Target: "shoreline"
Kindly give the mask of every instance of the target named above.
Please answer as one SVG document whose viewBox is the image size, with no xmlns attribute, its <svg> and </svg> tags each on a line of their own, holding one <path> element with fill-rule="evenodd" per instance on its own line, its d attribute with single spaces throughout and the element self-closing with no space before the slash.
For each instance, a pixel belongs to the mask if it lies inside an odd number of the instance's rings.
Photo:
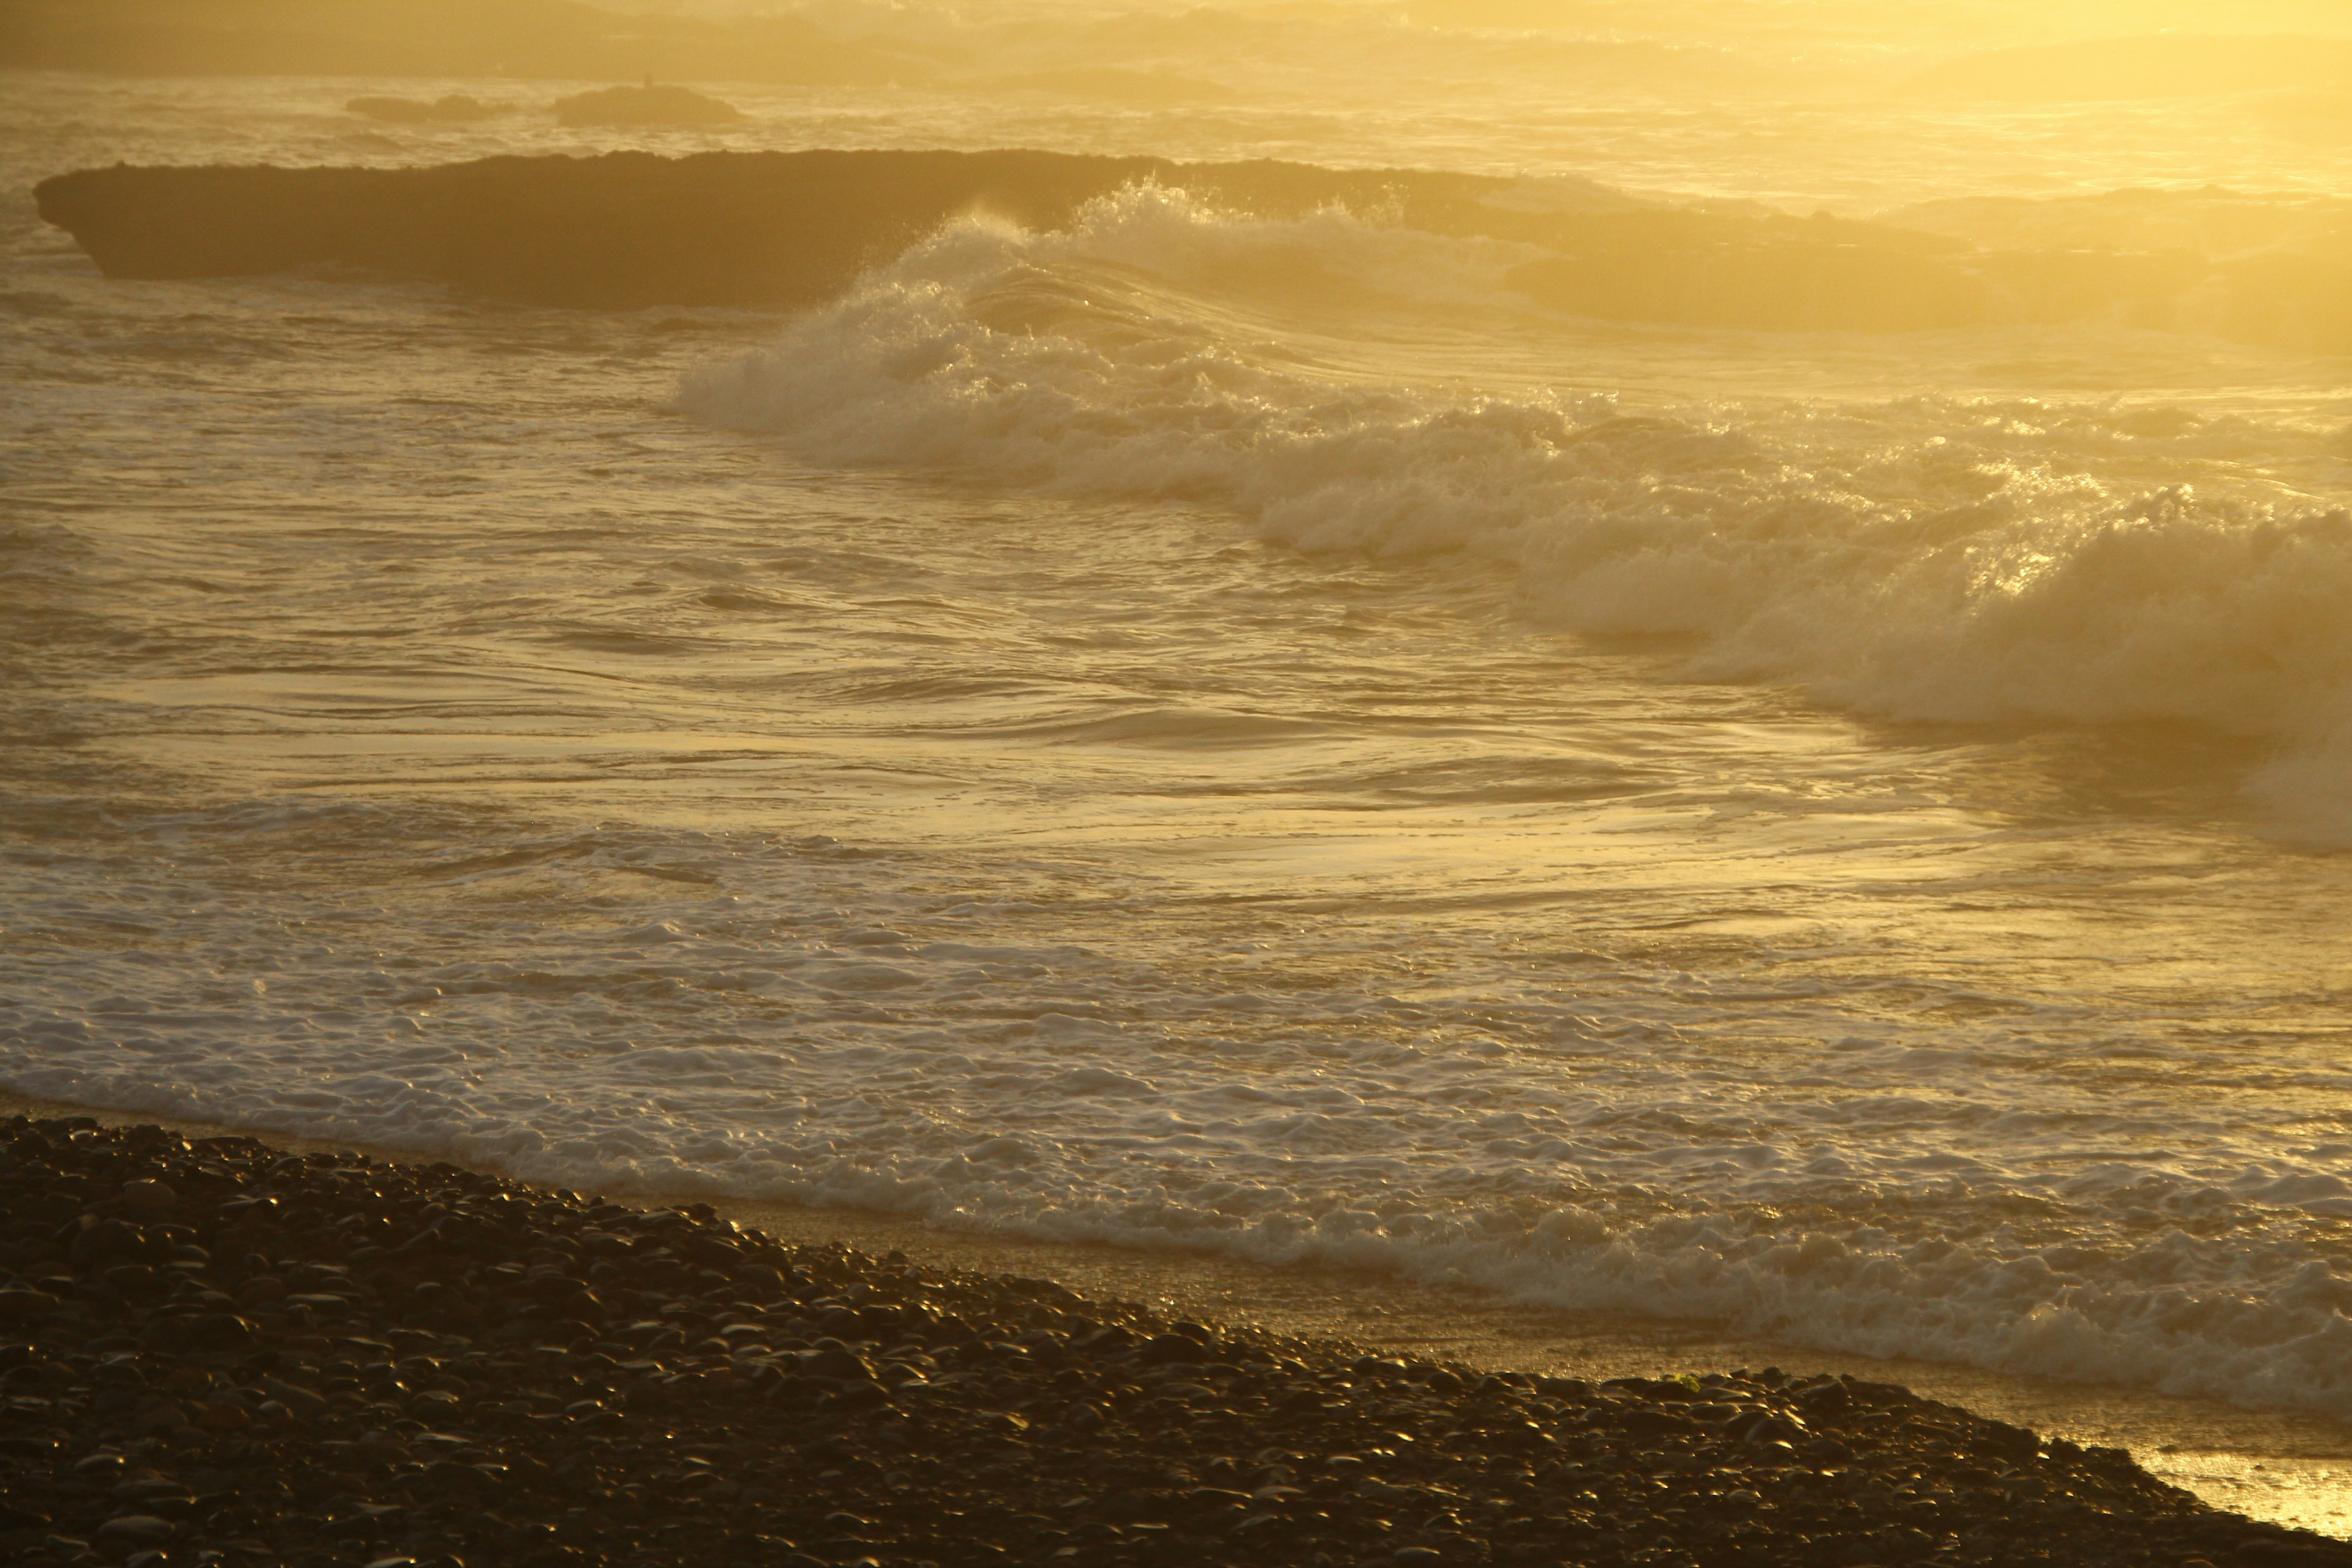
<svg viewBox="0 0 2352 1568">
<path fill-rule="evenodd" d="M 1195 1320 L 1033 1279 L 970 1273 L 745 1230 L 702 1204 L 649 1209 L 467 1171 L 73 1118 L 0 1120 L 0 1547 L 28 1568 L 167 1568 L 184 1560 L 232 1568 L 456 1568 L 486 1559 L 529 1568 L 695 1568 L 716 1560 L 770 1568 L 1225 1568 L 1246 1561 L 1317 1568 L 1654 1568 L 1933 1564 L 1937 1568 L 2352 1568 L 2352 1545 L 2216 1510 L 2144 1472 L 2124 1451 L 2046 1436 L 1874 1380 L 1763 1369 L 1602 1381 L 1528 1374 Z"/>
<path fill-rule="evenodd" d="M 795 1245 L 842 1244 L 878 1257 L 898 1251 L 923 1267 L 1043 1278 L 1085 1296 L 1136 1301 L 1168 1314 L 1454 1362 L 1484 1370 L 1591 1380 L 1704 1375 L 1736 1366 L 1778 1365 L 1793 1376 L 1842 1373 L 1900 1384 L 1922 1396 L 2088 1447 L 2125 1448 L 2148 1472 L 2220 1508 L 2337 1538 L 2352 1537 L 2352 1430 L 2321 1419 L 2105 1387 L 2015 1377 L 1940 1363 L 1825 1352 L 1725 1332 L 1719 1325 L 1519 1306 L 1472 1289 L 1451 1289 L 1329 1267 L 1276 1268 L 1208 1255 L 1161 1253 L 941 1227 L 908 1216 L 714 1196 L 704 1199 L 720 1216 Z M 0 1116 L 91 1117 L 104 1126 L 160 1125 L 187 1136 L 248 1136 L 298 1153 L 356 1153 L 404 1163 L 425 1156 L 167 1116 L 61 1103 L 0 1090 Z M 611 1199 L 646 1208 L 666 1207 L 676 1196 L 611 1188 Z M 507 1178 L 494 1164 L 463 1167 Z"/>
</svg>

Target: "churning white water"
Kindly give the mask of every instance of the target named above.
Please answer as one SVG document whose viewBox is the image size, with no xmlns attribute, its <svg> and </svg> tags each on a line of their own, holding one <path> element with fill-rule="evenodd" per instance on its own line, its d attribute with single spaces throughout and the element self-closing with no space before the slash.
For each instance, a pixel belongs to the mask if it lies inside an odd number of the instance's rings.
<svg viewBox="0 0 2352 1568">
<path fill-rule="evenodd" d="M 1512 293 L 1510 246 L 1403 231 L 1368 213 L 1266 223 L 1143 188 L 1041 236 L 974 214 L 808 313 L 536 311 L 376 278 L 109 284 L 22 203 L 5 218 L 5 507 L 0 531 L 0 1088 L 472 1159 L 569 1184 L 797 1198 L 1018 1232 L 1465 1281 L 1527 1301 L 1701 1320 L 1826 1352 L 1933 1360 L 2352 1419 L 2352 1017 L 2345 1013 L 2352 788 L 2352 403 L 2343 363 L 2105 324 L 1849 338 L 1594 325 Z M 2339 213 L 2352 196 L 2343 150 L 2111 109 L 1968 121 L 1884 105 L 1874 149 L 1793 104 L 1742 172 L 1742 115 L 1645 110 L 1650 85 L 1570 126 L 1536 100 L 1475 142 L 1473 104 L 1325 113 L 1270 95 L 1209 114 L 1031 105 L 992 120 L 951 94 L 741 91 L 752 124 L 676 145 L 1032 145 L 1514 169 L 1558 196 L 1581 180 L 1873 213 L 1966 190 L 2063 198 L 2154 179 L 2153 161 Z M 340 115 L 351 83 L 42 80 L 5 100 L 8 183 L 123 159 L 407 163 L 578 144 L 531 119 L 389 133 Z"/>
</svg>

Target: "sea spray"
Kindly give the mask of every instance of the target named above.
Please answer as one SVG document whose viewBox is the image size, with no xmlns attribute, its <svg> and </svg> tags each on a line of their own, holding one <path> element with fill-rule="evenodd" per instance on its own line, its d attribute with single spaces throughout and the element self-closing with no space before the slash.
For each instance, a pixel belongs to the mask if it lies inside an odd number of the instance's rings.
<svg viewBox="0 0 2352 1568">
<path fill-rule="evenodd" d="M 1696 638 L 1687 674 L 1796 682 L 1821 700 L 1894 721 L 2198 724 L 2275 743 L 2284 756 L 2260 786 L 2297 831 L 2318 834 L 2342 816 L 2352 784 L 2334 764 L 2352 695 L 2352 515 L 2284 489 L 2219 494 L 2146 477 L 2167 467 L 2196 472 L 2217 446 L 2286 466 L 2326 458 L 2334 432 L 2103 400 L 2082 404 L 1932 395 L 1862 404 L 1701 405 L 1625 414 L 1609 395 L 1349 375 L 1306 364 L 1247 322 L 1341 280 L 1369 312 L 1436 317 L 1491 296 L 1510 248 L 1413 234 L 1334 211 L 1291 223 L 1241 219 L 1197 207 L 1180 191 L 1143 187 L 1093 205 L 1069 232 L 1033 235 L 997 222 L 959 222 L 788 328 L 776 344 L 692 375 L 677 405 L 710 424 L 777 433 L 801 456 L 822 463 L 929 468 L 1085 495 L 1196 501 L 1240 513 L 1269 539 L 1305 550 L 1506 564 L 1530 610 L 1588 635 Z"/>
</svg>

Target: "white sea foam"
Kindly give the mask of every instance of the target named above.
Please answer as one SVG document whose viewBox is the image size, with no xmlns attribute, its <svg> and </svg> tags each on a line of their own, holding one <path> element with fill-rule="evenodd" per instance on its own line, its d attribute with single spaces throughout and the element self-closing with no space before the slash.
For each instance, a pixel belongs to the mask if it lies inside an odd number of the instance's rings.
<svg viewBox="0 0 2352 1568">
<path fill-rule="evenodd" d="M 810 466 L 647 412 L 691 343 L 740 343 L 740 318 L 545 315 L 332 279 L 114 284 L 21 212 L 1 216 L 13 518 L 0 538 L 0 1084 L 20 1091 L 481 1161 L 562 1183 L 866 1205 L 1024 1233 L 1473 1279 L 1524 1299 L 1706 1319 L 1785 1339 L 2351 1415 L 2340 949 L 2347 868 L 2240 834 L 2223 796 L 2146 754 L 2012 721 L 2179 718 L 2303 748 L 2267 778 L 2286 809 L 2339 798 L 2341 526 L 2303 498 L 2342 483 L 2342 421 L 2281 414 L 2264 359 L 2239 395 L 2197 396 L 2221 349 L 2119 332 L 1837 342 L 1579 329 L 1496 291 L 1515 256 L 1328 215 L 1285 226 L 1224 223 L 1160 192 L 1110 204 L 1063 238 L 965 224 L 685 398 L 705 418 L 775 433 Z M 2180 111 L 1977 122 L 1774 112 L 1786 156 L 1751 159 L 1753 114 L 1622 105 L 1600 133 L 1496 116 L 1476 73 L 1459 121 L 1408 95 L 1313 125 L 1289 102 L 1148 128 L 915 93 L 760 96 L 740 143 L 1141 145 L 1173 154 L 1558 169 L 1696 190 L 1735 164 L 1777 191 L 1870 204 L 2048 183 L 2053 145 L 2077 183 L 2236 179 L 2243 148 Z M 14 181 L 113 160 L 390 163 L 571 145 L 529 116 L 390 142 L 340 114 L 348 82 L 56 79 L 0 105 Z M 1491 579 L 1571 626 L 1677 637 L 1686 669 L 1794 683 L 1864 710 L 2012 721 L 1980 736 L 1918 738 L 1832 721 L 1763 686 L 1663 684 L 1650 653 L 1587 655 L 1488 617 Z M 1911 384 L 2085 388 L 2056 397 L 1889 395 Z M 896 477 L 930 467 L 1005 481 L 994 496 Z M 2266 185 L 2321 187 L 2337 165 L 2288 161 Z M 1232 519 L 1323 555 L 1235 548 Z M 2109 390 L 2189 386 L 2175 408 Z"/>
<path fill-rule="evenodd" d="M 1967 989 L 1928 983 L 1918 1005 L 1877 1016 L 1799 974 L 1717 980 L 1623 960 L 1532 970 L 1503 933 L 1416 939 L 1417 999 L 1379 989 L 1400 936 L 1376 915 L 1328 916 L 1269 957 L 1229 921 L 1190 931 L 1172 911 L 1137 903 L 1107 925 L 1101 899 L 1055 867 L 865 857 L 839 845 L 654 829 L 513 830 L 486 863 L 465 818 L 297 803 L 134 820 L 89 831 L 89 856 L 157 868 L 110 882 L 74 855 L 13 856 L 4 892 L 16 921 L 112 933 L 72 964 L 0 960 L 0 1080 L 21 1091 L 488 1162 L 554 1183 L 863 1205 L 1046 1237 L 1355 1266 L 1484 1286 L 1528 1301 L 1705 1319 L 1799 1342 L 2352 1415 L 2352 1282 L 2331 1267 L 2331 1237 L 2352 1215 L 2351 1147 L 2298 1137 L 2296 1098 L 2343 1093 L 2344 1069 L 2323 1053 L 2226 1068 L 2152 1039 L 2123 1057 L 2047 1003 L 2006 1029 L 1977 1022 Z M 2208 1081 L 2193 1098 L 2137 1068 L 2151 1055 Z M 276 868 L 269 904 L 250 901 L 243 866 Z M 358 867 L 398 863 L 397 880 L 357 896 Z M 1853 1032 L 1832 1042 L 1787 1037 L 1832 1015 Z M 585 916 L 517 924 L 511 910 L 571 906 Z"/>
<path fill-rule="evenodd" d="M 1236 220 L 1197 210 L 1181 193 L 1139 189 L 1097 205 L 1067 234 L 1031 235 L 979 221 L 953 225 L 760 352 L 695 375 L 679 405 L 713 424 L 777 432 L 800 454 L 831 463 L 933 467 L 1090 494 L 1198 500 L 1243 513 L 1268 537 L 1303 549 L 1507 563 L 1539 613 L 1587 634 L 1696 637 L 1695 674 L 1792 680 L 1827 701 L 1899 721 L 2189 722 L 2275 742 L 2285 754 L 2259 784 L 2297 830 L 2325 836 L 2352 827 L 2345 753 L 2352 691 L 2352 515 L 2280 488 L 2213 494 L 2150 475 L 2200 471 L 2219 454 L 2305 466 L 2328 459 L 2333 431 L 2156 407 L 1940 397 L 1822 407 L 1699 406 L 1629 416 L 1601 397 L 1318 374 L 1236 326 L 1227 310 L 1345 288 L 1385 292 L 1395 310 L 1441 310 L 1495 295 L 1510 255 L 1329 214 L 1294 223 Z"/>
</svg>

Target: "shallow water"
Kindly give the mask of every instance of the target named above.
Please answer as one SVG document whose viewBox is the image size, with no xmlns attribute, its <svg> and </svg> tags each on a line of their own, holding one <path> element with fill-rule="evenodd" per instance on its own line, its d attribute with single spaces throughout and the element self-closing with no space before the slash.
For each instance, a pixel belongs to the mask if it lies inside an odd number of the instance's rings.
<svg viewBox="0 0 2352 1568">
<path fill-rule="evenodd" d="M 1142 191 L 1050 237 L 969 220 L 809 314 L 533 311 L 368 278 L 110 284 L 23 209 L 5 220 L 5 516 L 0 522 L 0 1084 L 17 1092 L 460 1157 L 565 1184 L 851 1207 L 992 1232 L 1296 1268 L 1337 1264 L 1479 1300 L 1667 1325 L 1628 1343 L 1767 1344 L 2116 1390 L 2145 1454 L 2234 1408 L 2352 1417 L 2352 1148 L 2343 1046 L 2352 661 L 2352 395 L 2340 363 L 2108 326 L 1853 338 L 1593 326 L 1512 301 L 1509 247 L 1398 232 L 1370 214 L 1252 223 Z M 1662 111 L 1654 84 L 1549 110 L 1414 101 L 1339 114 L 1268 85 L 1213 113 L 1041 104 L 985 118 L 954 94 L 740 91 L 752 125 L 652 145 L 1019 144 L 1476 167 L 1868 212 L 1953 195 L 2091 192 L 2173 172 L 2324 203 L 2352 201 L 2340 148 L 2214 130 L 2228 106 L 1978 114 L 1809 103 Z M 0 108 L 10 184 L 115 158 L 404 162 L 584 144 L 529 118 L 395 134 L 340 113 L 353 83 L 22 80 Z M 2326 1522 L 2324 1465 L 2255 1503 L 2249 1460 L 2199 1483 L 2244 1507 Z"/>
</svg>

